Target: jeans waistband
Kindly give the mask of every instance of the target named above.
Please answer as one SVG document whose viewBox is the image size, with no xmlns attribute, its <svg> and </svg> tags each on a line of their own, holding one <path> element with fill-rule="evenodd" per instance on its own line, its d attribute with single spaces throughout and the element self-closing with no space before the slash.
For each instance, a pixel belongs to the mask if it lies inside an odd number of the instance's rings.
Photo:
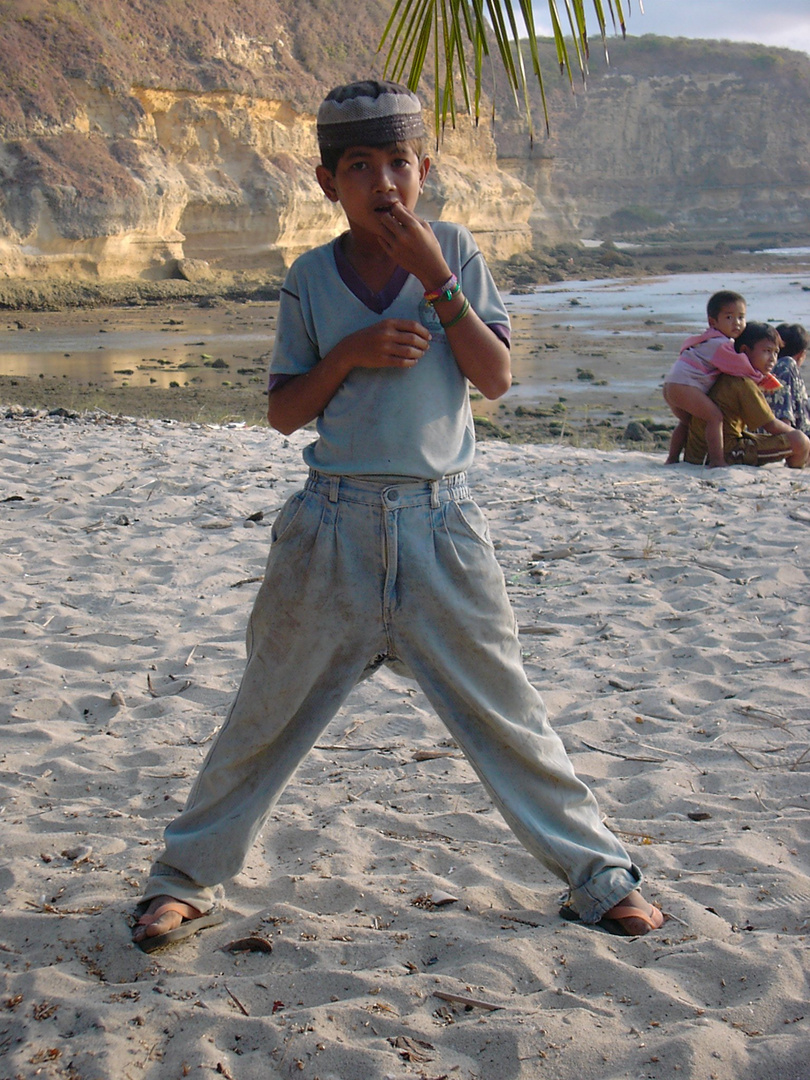
<svg viewBox="0 0 810 1080">
<path fill-rule="evenodd" d="M 428 505 L 436 507 L 442 502 L 456 501 L 471 498 L 466 472 L 462 472 L 433 481 L 389 478 L 390 480 L 367 480 L 343 475 L 331 476 L 311 469 L 304 489 L 328 498 L 330 502 L 347 501 L 394 507 Z"/>
</svg>

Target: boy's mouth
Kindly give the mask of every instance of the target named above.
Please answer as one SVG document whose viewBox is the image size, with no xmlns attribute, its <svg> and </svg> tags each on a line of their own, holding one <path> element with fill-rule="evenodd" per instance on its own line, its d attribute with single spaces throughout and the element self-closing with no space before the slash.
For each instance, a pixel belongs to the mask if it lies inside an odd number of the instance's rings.
<svg viewBox="0 0 810 1080">
<path fill-rule="evenodd" d="M 391 214 L 394 206 L 398 203 L 387 203 L 382 205 L 375 207 L 375 213 L 380 214 Z"/>
</svg>

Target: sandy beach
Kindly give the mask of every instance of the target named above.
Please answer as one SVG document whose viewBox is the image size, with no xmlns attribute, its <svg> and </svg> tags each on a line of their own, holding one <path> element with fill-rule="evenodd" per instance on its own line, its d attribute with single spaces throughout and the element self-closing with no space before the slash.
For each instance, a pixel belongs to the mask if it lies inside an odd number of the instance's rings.
<svg viewBox="0 0 810 1080">
<path fill-rule="evenodd" d="M 565 922 L 556 914 L 563 889 L 515 840 L 416 686 L 384 670 L 358 688 L 289 786 L 243 872 L 225 889 L 225 925 L 148 957 L 131 944 L 128 920 L 167 821 L 177 812 L 241 676 L 245 622 L 263 570 L 273 516 L 302 479 L 306 431 L 287 439 L 259 427 L 205 425 L 87 414 L 80 419 L 24 417 L 0 420 L 4 467 L 0 495 L 0 721 L 3 919 L 0 925 L 2 1077 L 59 1080 L 171 1080 L 182 1077 L 330 1080 L 636 1080 L 807 1080 L 810 905 L 810 698 L 810 475 L 785 469 L 665 467 L 660 452 L 487 442 L 480 444 L 472 482 L 485 509 L 521 629 L 526 664 L 580 773 L 594 788 L 604 815 L 645 870 L 647 895 L 670 916 L 662 931 L 633 941 Z M 230 951 L 229 943 L 254 938 L 253 951 Z"/>
</svg>

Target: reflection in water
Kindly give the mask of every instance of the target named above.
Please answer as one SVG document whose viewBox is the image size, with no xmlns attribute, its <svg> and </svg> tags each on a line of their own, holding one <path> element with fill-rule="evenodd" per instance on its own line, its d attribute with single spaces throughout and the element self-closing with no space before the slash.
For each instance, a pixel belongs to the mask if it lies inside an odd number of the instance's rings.
<svg viewBox="0 0 810 1080">
<path fill-rule="evenodd" d="M 59 378 L 92 385 L 142 386 L 199 385 L 207 387 L 265 379 L 274 333 L 276 305 L 252 304 L 243 311 L 211 312 L 196 305 L 182 306 L 182 310 L 161 308 L 113 310 L 105 309 L 83 314 L 28 313 L 7 323 L 7 328 L 0 329 L 0 373 L 9 376 Z"/>
</svg>

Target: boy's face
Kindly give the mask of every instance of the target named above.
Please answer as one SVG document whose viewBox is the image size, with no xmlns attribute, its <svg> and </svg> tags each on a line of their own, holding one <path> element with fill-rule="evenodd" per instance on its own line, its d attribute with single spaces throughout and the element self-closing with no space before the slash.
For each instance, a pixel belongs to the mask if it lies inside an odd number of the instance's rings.
<svg viewBox="0 0 810 1080">
<path fill-rule="evenodd" d="M 769 374 L 775 365 L 778 357 L 778 345 L 767 339 L 761 339 L 753 346 L 742 346 L 740 351 L 746 355 L 755 369 L 763 374 Z"/>
<path fill-rule="evenodd" d="M 400 203 L 410 210 L 414 210 L 430 165 L 428 158 L 420 159 L 410 146 L 395 144 L 383 147 L 358 146 L 347 149 L 341 156 L 334 174 L 320 164 L 316 171 L 318 180 L 327 197 L 334 202 L 340 202 L 353 232 L 369 233 L 379 237 L 384 231 L 380 223 L 381 216 L 389 213 L 394 203 Z"/>
<path fill-rule="evenodd" d="M 717 330 L 732 339 L 736 339 L 742 332 L 746 324 L 746 304 L 742 301 L 736 301 L 723 306 L 717 316 L 708 318 L 709 327 Z"/>
</svg>

